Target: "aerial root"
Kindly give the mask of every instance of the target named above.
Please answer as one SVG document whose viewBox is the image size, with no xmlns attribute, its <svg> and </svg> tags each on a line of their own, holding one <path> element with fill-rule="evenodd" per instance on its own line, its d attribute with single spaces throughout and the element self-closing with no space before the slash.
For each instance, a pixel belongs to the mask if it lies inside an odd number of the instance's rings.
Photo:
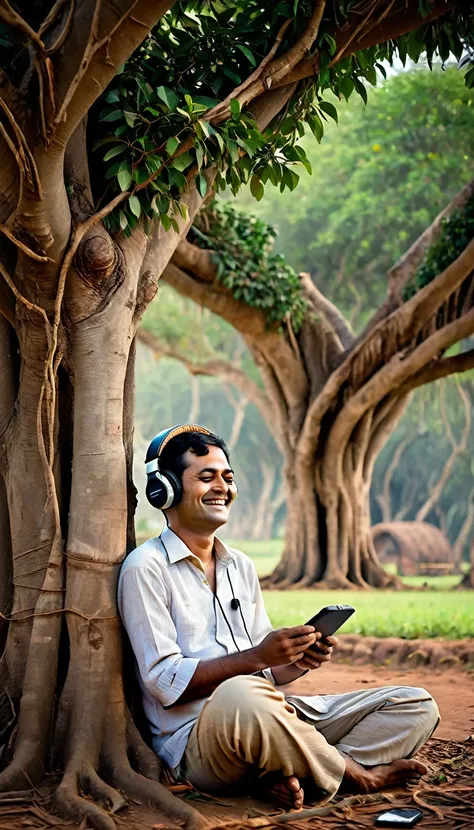
<svg viewBox="0 0 474 830">
<path fill-rule="evenodd" d="M 165 812 L 168 817 L 180 823 L 184 822 L 186 830 L 203 830 L 210 824 L 197 810 L 177 798 L 160 783 L 146 778 L 134 771 L 128 762 L 118 760 L 111 770 L 111 778 L 114 784 L 118 787 L 130 798 L 136 798 L 145 803 L 156 807 Z"/>
<path fill-rule="evenodd" d="M 54 795 L 54 805 L 60 815 L 66 818 L 70 818 L 76 821 L 82 821 L 85 817 L 96 830 L 116 830 L 116 825 L 112 817 L 106 813 L 103 809 L 93 802 L 79 795 L 78 780 L 78 775 L 68 772 L 64 776 Z"/>
</svg>

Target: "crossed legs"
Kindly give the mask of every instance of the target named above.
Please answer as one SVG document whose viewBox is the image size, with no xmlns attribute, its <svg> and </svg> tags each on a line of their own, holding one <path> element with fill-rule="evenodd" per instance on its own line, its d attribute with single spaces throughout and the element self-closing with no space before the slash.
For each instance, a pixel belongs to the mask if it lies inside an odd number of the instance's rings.
<svg viewBox="0 0 474 830">
<path fill-rule="evenodd" d="M 343 783 L 357 792 L 368 792 L 412 782 L 427 771 L 421 763 L 410 759 L 434 731 L 439 718 L 436 702 L 423 688 L 391 687 L 319 698 L 321 711 L 296 712 L 297 698 L 286 700 L 284 694 L 259 676 L 239 676 L 223 682 L 207 701 L 190 736 L 184 759 L 187 777 L 199 788 L 205 790 L 223 790 L 253 776 L 271 773 L 279 774 L 294 806 L 302 806 L 303 796 L 299 782 L 307 777 L 313 780 L 321 794 L 321 803 L 327 803 L 335 794 Z"/>
</svg>

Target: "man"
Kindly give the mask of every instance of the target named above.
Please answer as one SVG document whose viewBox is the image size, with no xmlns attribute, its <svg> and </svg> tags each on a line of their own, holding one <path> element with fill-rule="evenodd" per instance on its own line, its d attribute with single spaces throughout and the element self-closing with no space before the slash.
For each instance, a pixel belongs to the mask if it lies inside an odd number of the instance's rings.
<svg viewBox="0 0 474 830">
<path fill-rule="evenodd" d="M 421 688 L 389 687 L 345 694 L 308 697 L 286 696 L 279 688 L 330 660 L 336 638 L 320 642 L 322 636 L 309 625 L 273 630 L 265 610 L 255 567 L 246 555 L 225 545 L 214 534 L 227 521 L 237 490 L 225 443 L 202 427 L 187 425 L 163 431 L 151 444 L 147 456 L 148 496 L 151 503 L 164 510 L 167 525 L 162 534 L 139 547 L 127 557 L 121 571 L 118 590 L 119 608 L 135 654 L 145 710 L 152 734 L 154 750 L 178 776 L 184 776 L 201 790 L 225 790 L 260 774 L 277 783 L 272 788 L 295 808 L 303 807 L 302 780 L 313 780 L 321 804 L 331 799 L 341 786 L 363 793 L 416 782 L 427 769 L 412 757 L 433 732 L 439 720 L 438 709 L 430 694 Z"/>
</svg>

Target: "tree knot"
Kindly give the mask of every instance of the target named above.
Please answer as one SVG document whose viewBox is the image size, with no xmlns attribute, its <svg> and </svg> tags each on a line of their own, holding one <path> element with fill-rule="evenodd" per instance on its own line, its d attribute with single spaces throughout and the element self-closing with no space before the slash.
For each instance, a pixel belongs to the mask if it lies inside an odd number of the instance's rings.
<svg viewBox="0 0 474 830">
<path fill-rule="evenodd" d="M 117 263 L 117 254 L 115 246 L 109 235 L 102 231 L 98 230 L 92 234 L 88 235 L 80 244 L 75 256 L 75 264 L 78 272 L 82 279 L 93 285 L 97 285 L 110 277 Z"/>
</svg>

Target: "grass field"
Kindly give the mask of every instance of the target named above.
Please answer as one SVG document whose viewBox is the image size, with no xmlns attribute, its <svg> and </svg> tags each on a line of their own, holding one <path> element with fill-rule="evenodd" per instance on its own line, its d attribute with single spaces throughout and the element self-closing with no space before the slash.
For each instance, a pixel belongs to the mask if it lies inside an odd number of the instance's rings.
<svg viewBox="0 0 474 830">
<path fill-rule="evenodd" d="M 443 637 L 451 639 L 474 637 L 474 595 L 470 592 L 457 592 L 448 590 L 459 582 L 459 575 L 435 577 L 408 577 L 404 580 L 409 586 L 418 587 L 426 583 L 434 590 L 368 592 L 360 591 L 346 592 L 313 590 L 297 591 L 264 591 L 266 607 L 273 625 L 277 627 L 300 624 L 315 614 L 319 608 L 329 604 L 346 603 L 351 604 L 358 610 L 341 631 L 381 637 L 396 636 L 410 639 L 417 638 Z M 252 558 L 260 575 L 268 574 L 278 561 L 282 547 L 282 541 L 254 542 L 229 540 L 228 544 L 242 550 Z"/>
</svg>

